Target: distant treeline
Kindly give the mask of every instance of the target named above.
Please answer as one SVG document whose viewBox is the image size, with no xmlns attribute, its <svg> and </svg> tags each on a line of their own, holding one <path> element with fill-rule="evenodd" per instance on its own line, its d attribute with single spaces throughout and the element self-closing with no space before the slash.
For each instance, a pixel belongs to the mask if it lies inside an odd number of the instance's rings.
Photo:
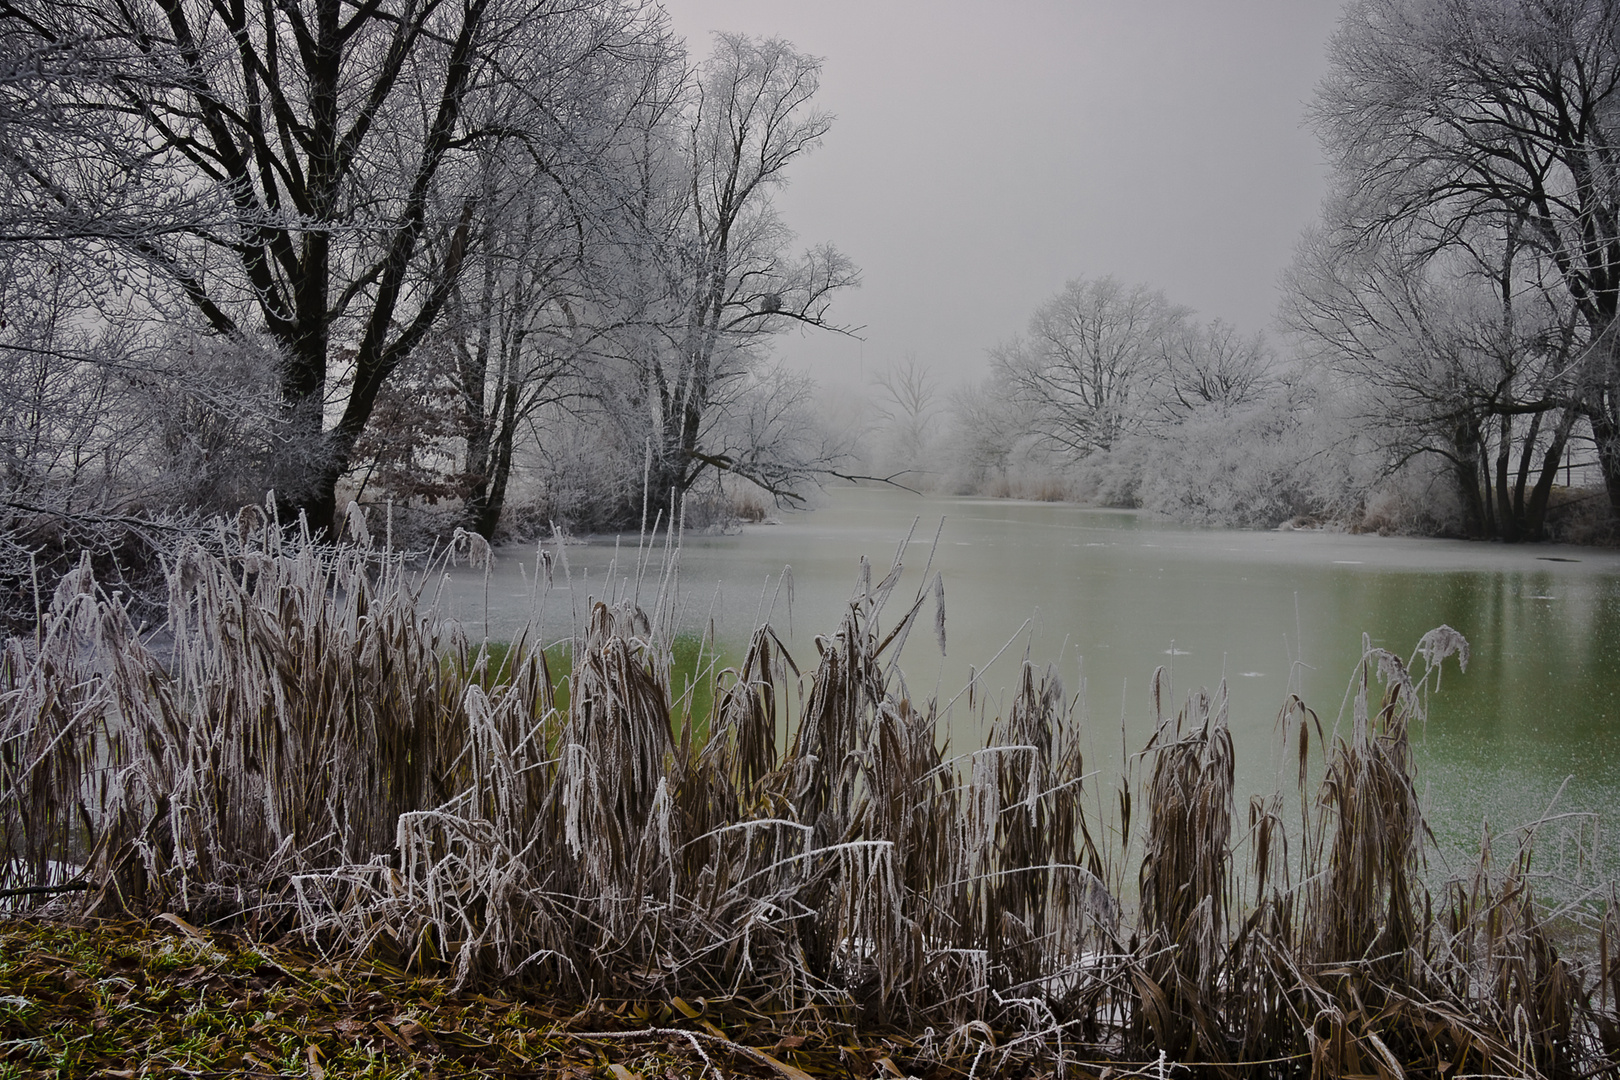
<svg viewBox="0 0 1620 1080">
<path fill-rule="evenodd" d="M 887 432 L 869 448 L 876 468 L 942 488 L 1144 506 L 1192 520 L 1268 528 L 1289 520 L 1516 540 L 1556 538 L 1613 542 L 1620 503 L 1620 183 L 1615 95 L 1620 81 L 1620 9 L 1599 0 L 1425 4 L 1416 0 L 1365 0 L 1349 5 L 1329 48 L 1331 68 L 1308 111 L 1330 164 L 1330 195 L 1282 283 L 1281 352 L 1218 321 L 1201 324 L 1157 290 L 1104 277 L 1078 278 L 1036 308 L 1025 333 L 994 350 L 987 379 L 947 402 L 916 366 L 892 369 L 880 387 Z"/>
</svg>

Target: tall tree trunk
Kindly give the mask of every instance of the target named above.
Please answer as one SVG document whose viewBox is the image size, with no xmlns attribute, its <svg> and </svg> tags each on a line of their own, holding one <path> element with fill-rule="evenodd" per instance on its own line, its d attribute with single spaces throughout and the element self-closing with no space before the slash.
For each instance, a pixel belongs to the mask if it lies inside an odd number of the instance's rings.
<svg viewBox="0 0 1620 1080">
<path fill-rule="evenodd" d="M 1593 337 L 1589 362 L 1596 369 L 1588 376 L 1587 387 L 1586 415 L 1594 437 L 1599 465 L 1607 496 L 1611 520 L 1620 521 L 1620 348 L 1614 340 L 1616 326 L 1612 295 L 1605 315 L 1589 321 Z"/>
<path fill-rule="evenodd" d="M 1452 457 L 1454 478 L 1463 507 L 1465 533 L 1472 538 L 1485 535 L 1485 517 L 1484 498 L 1489 498 L 1489 488 L 1481 483 L 1482 477 L 1487 475 L 1480 430 L 1477 424 L 1467 422 L 1459 424 L 1452 437 L 1453 453 Z"/>
<path fill-rule="evenodd" d="M 1588 415 L 1596 444 L 1597 455 L 1612 518 L 1620 520 L 1620 426 L 1607 416 L 1604 410 L 1594 409 Z"/>
<path fill-rule="evenodd" d="M 476 525 L 485 514 L 483 503 L 487 485 L 494 420 L 485 406 L 491 354 L 493 348 L 496 298 L 495 215 L 486 215 L 482 236 L 485 255 L 476 316 L 468 310 L 463 291 L 459 288 L 451 292 L 457 315 L 462 321 L 477 317 L 479 332 L 469 348 L 464 341 L 457 341 L 457 380 L 465 434 L 464 474 L 471 479 L 471 487 L 465 499 L 465 510 L 476 531 L 488 538 L 493 529 L 487 532 Z M 486 181 L 485 194 L 487 204 L 494 203 L 492 181 Z"/>
<path fill-rule="evenodd" d="M 474 530 L 487 539 L 492 539 L 503 514 L 506 493 L 510 477 L 515 436 L 519 418 L 519 387 L 514 383 L 507 383 L 497 406 L 498 429 L 491 433 L 486 433 L 482 456 L 476 460 L 480 463 L 480 474 L 467 498 L 469 523 Z"/>
<path fill-rule="evenodd" d="M 631 516 L 638 521 L 645 517 L 644 527 L 651 531 L 656 522 L 660 528 L 668 526 L 676 517 L 682 498 L 689 483 L 687 474 L 686 459 L 677 448 L 666 448 L 662 454 L 655 451 L 651 466 L 646 471 L 643 491 L 636 494 Z"/>
<path fill-rule="evenodd" d="M 1574 407 L 1564 409 L 1554 432 L 1553 440 L 1543 460 L 1541 473 L 1531 494 L 1526 512 L 1526 531 L 1528 539 L 1539 540 L 1544 538 L 1545 522 L 1551 492 L 1566 448 L 1567 442 L 1578 414 Z"/>
<path fill-rule="evenodd" d="M 1492 495 L 1492 477 L 1489 472 L 1489 463 L 1482 457 L 1480 464 L 1482 473 L 1480 479 L 1484 494 L 1483 502 L 1484 530 L 1486 536 L 1498 535 L 1497 515 L 1495 506 L 1496 502 Z M 1498 473 L 1500 473 L 1500 460 L 1498 460 Z"/>
<path fill-rule="evenodd" d="M 1487 499 L 1487 510 L 1493 500 L 1498 511 L 1490 524 L 1494 527 L 1494 534 L 1510 541 L 1517 539 L 1517 523 L 1510 499 L 1508 480 L 1512 449 L 1512 414 L 1505 414 L 1500 417 L 1497 453 L 1496 457 L 1495 500 Z"/>
<path fill-rule="evenodd" d="M 496 436 L 494 430 L 496 418 L 485 413 L 483 407 L 484 386 L 481 372 L 479 380 L 475 385 L 463 385 L 464 420 L 466 425 L 466 447 L 463 472 L 469 483 L 464 499 L 464 511 L 470 526 L 487 539 L 491 537 L 499 518 L 499 510 L 490 518 L 489 507 Z"/>
<path fill-rule="evenodd" d="M 1515 513 L 1522 521 L 1526 515 L 1525 492 L 1532 461 L 1535 451 L 1543 414 L 1538 412 L 1533 416 L 1531 426 L 1525 440 L 1514 491 L 1514 505 Z"/>
</svg>

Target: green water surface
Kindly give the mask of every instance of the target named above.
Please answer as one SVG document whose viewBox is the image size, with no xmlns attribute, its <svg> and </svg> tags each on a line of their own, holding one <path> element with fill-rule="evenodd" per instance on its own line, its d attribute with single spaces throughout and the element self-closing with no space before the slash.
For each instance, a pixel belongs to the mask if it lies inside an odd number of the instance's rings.
<svg viewBox="0 0 1620 1080">
<path fill-rule="evenodd" d="M 821 507 L 727 535 L 683 537 L 678 588 L 681 625 L 698 634 L 711 624 L 727 651 L 739 649 L 758 618 L 768 618 L 806 669 L 814 664 L 813 636 L 834 631 L 865 555 L 880 579 L 899 553 L 906 572 L 887 613 L 892 621 L 924 587 L 924 564 L 944 574 L 948 650 L 939 655 L 930 600 L 901 665 L 913 695 L 950 700 L 976 671 L 994 714 L 1024 659 L 1057 665 L 1071 693 L 1082 690 L 1093 761 L 1105 776 L 1152 731 L 1147 690 L 1155 667 L 1167 665 L 1178 697 L 1196 686 L 1228 683 L 1241 803 L 1292 773 L 1276 742 L 1276 715 L 1290 689 L 1298 689 L 1328 726 L 1335 722 L 1367 635 L 1373 643 L 1407 657 L 1423 632 L 1445 623 L 1464 633 L 1473 649 L 1466 675 L 1449 664 L 1418 747 L 1419 783 L 1445 847 L 1475 844 L 1485 821 L 1498 833 L 1553 810 L 1607 813 L 1620 799 L 1620 552 L 1563 547 L 1522 546 L 1308 532 L 1248 532 L 1181 527 L 1137 513 L 999 500 L 918 496 L 879 487 L 830 491 Z M 610 562 L 625 570 L 635 561 L 635 536 L 566 546 L 567 567 L 541 605 L 550 633 L 562 633 L 588 597 L 603 595 Z M 533 611 L 534 548 L 506 550 L 488 590 L 491 633 L 509 632 Z M 485 616 L 481 580 L 456 581 L 451 598 L 471 624 Z M 980 739 L 984 717 L 961 699 L 949 718 L 956 743 Z"/>
</svg>

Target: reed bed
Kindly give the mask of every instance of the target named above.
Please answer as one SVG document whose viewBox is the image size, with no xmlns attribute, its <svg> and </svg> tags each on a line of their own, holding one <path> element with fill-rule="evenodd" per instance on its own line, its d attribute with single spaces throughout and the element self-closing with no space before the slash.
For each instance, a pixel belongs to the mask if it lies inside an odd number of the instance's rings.
<svg viewBox="0 0 1620 1080">
<path fill-rule="evenodd" d="M 325 953 L 442 977 L 467 990 L 499 984 L 565 1003 L 652 1003 L 677 1019 L 740 1014 L 780 1035 L 907 1031 L 905 1068 L 945 1076 L 1023 1073 L 1313 1077 L 1620 1076 L 1620 920 L 1612 888 L 1560 913 L 1557 939 L 1533 894 L 1529 855 L 1436 886 L 1426 868 L 1427 829 L 1414 781 L 1410 738 L 1444 662 L 1467 663 L 1467 642 L 1446 626 L 1427 634 L 1407 660 L 1366 644 L 1344 717 L 1328 726 L 1298 697 L 1283 705 L 1277 734 L 1298 761 L 1297 785 L 1237 809 L 1225 687 L 1172 701 L 1162 672 L 1151 683 L 1157 729 L 1112 792 L 1100 792 L 1082 754 L 1081 704 L 1053 671 L 1025 662 L 1005 713 L 981 716 L 985 743 L 957 754 L 942 739 L 948 709 L 910 694 L 893 657 L 928 612 L 943 642 L 943 595 L 937 577 L 902 595 L 898 560 L 879 581 L 866 563 L 842 620 L 802 669 L 768 625 L 757 629 L 739 666 L 715 673 L 708 715 L 669 695 L 672 588 L 643 608 L 619 596 L 589 605 L 573 640 L 565 706 L 539 640 L 519 639 L 493 659 L 422 596 L 421 576 L 362 534 L 346 549 L 317 545 L 247 511 L 207 545 L 191 543 L 170 562 L 169 646 L 144 644 L 120 598 L 99 591 L 87 566 L 63 580 L 33 636 L 9 638 L 0 657 L 0 886 L 12 906 L 106 915 L 164 912 L 266 941 L 292 934 Z M 447 557 L 488 557 L 465 537 Z"/>
</svg>

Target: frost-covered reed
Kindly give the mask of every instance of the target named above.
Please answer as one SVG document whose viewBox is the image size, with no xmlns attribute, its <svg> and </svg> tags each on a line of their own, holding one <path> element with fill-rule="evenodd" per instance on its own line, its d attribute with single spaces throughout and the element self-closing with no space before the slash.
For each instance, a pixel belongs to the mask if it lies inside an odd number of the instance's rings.
<svg viewBox="0 0 1620 1080">
<path fill-rule="evenodd" d="M 757 629 L 738 668 L 715 673 L 712 713 L 696 717 L 669 697 L 668 590 L 647 612 L 626 601 L 593 603 L 575 636 L 564 708 L 539 641 L 519 639 L 497 663 L 421 599 L 416 579 L 390 553 L 289 540 L 261 515 L 245 514 L 209 547 L 190 545 L 170 565 L 170 647 L 144 645 L 118 597 L 103 596 L 86 570 L 63 580 L 35 636 L 9 639 L 0 662 L 0 889 L 88 885 L 51 902 L 106 912 L 170 911 L 260 934 L 297 932 L 318 948 L 446 973 L 465 985 L 499 980 L 563 998 L 723 1001 L 779 1024 L 892 1025 L 913 1031 L 921 1054 L 986 1073 L 1022 1062 L 1181 1061 L 1220 1076 L 1590 1076 L 1620 1068 L 1620 919 L 1611 893 L 1560 914 L 1558 944 L 1531 894 L 1527 858 L 1435 888 L 1422 868 L 1427 831 L 1414 785 L 1409 738 L 1442 660 L 1467 657 L 1467 643 L 1446 627 L 1426 634 L 1409 662 L 1367 645 L 1341 731 L 1329 732 L 1297 697 L 1285 704 L 1278 731 L 1299 759 L 1297 787 L 1235 809 L 1225 687 L 1169 702 L 1166 678 L 1152 680 L 1157 730 L 1112 792 L 1099 792 L 1081 751 L 1080 707 L 1053 672 L 1025 663 L 1005 715 L 983 716 L 985 744 L 947 752 L 940 707 L 910 695 L 891 654 L 942 595 L 930 579 L 885 622 L 900 585 L 899 563 L 875 585 L 867 567 L 837 629 L 816 641 L 815 668 L 801 669 L 769 626 Z"/>
</svg>

